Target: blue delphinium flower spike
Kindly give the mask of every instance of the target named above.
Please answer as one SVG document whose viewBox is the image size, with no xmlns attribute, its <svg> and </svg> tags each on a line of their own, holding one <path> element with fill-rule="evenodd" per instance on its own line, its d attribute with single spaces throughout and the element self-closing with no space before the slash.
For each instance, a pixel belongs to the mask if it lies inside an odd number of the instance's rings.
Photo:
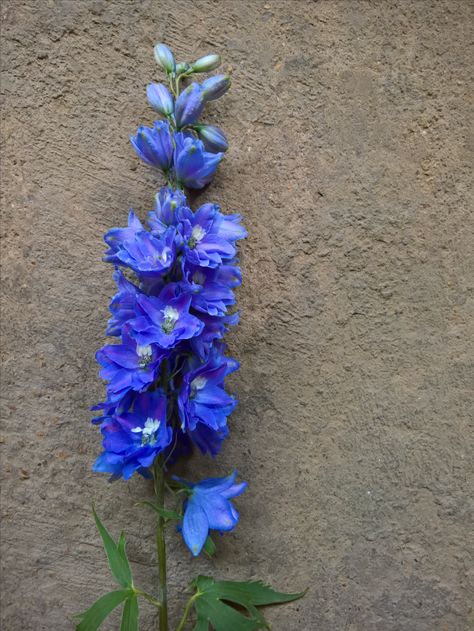
<svg viewBox="0 0 474 631">
<path fill-rule="evenodd" d="M 231 475 L 221 478 L 210 478 L 195 484 L 176 478 L 190 489 L 190 495 L 185 502 L 182 529 L 183 539 L 194 557 L 201 552 L 210 530 L 225 532 L 231 531 L 237 524 L 239 520 L 239 514 L 229 500 L 242 494 L 248 486 L 246 482 L 236 483 L 237 473 L 235 470 Z"/>
</svg>

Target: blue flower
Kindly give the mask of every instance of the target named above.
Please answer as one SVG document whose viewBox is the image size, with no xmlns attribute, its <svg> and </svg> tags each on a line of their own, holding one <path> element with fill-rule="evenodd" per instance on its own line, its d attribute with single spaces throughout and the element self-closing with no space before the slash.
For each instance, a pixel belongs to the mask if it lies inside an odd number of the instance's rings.
<svg viewBox="0 0 474 631">
<path fill-rule="evenodd" d="M 223 265 L 215 269 L 183 264 L 183 274 L 184 280 L 178 284 L 184 292 L 191 294 L 191 306 L 197 311 L 214 316 L 223 316 L 227 312 L 227 308 L 235 303 L 235 295 L 231 288 L 240 284 L 241 280 L 240 270 L 237 266 L 227 265 Z"/>
<path fill-rule="evenodd" d="M 202 88 L 203 94 L 205 101 L 210 101 L 215 100 L 223 96 L 230 87 L 231 83 L 230 77 L 227 75 L 216 75 L 205 80 L 202 84 Z"/>
<path fill-rule="evenodd" d="M 113 297 L 109 306 L 109 309 L 112 315 L 108 322 L 106 334 L 110 336 L 116 336 L 121 335 L 124 324 L 132 318 L 136 317 L 136 297 L 141 293 L 138 287 L 127 279 L 120 270 L 116 269 L 113 276 L 119 290 Z"/>
<path fill-rule="evenodd" d="M 156 377 L 161 361 L 166 353 L 155 345 L 149 344 L 141 344 L 130 335 L 129 327 L 125 326 L 123 331 L 121 344 L 106 345 L 97 351 L 96 360 L 101 366 L 99 373 L 102 378 L 109 382 L 107 386 L 108 403 L 118 402 L 129 390 L 141 391 L 149 387 Z"/>
<path fill-rule="evenodd" d="M 202 113 L 206 102 L 203 95 L 203 90 L 200 84 L 192 83 L 180 94 L 176 101 L 175 108 L 175 118 L 178 129 L 186 125 L 190 125 L 197 122 Z"/>
<path fill-rule="evenodd" d="M 230 501 L 231 499 L 240 495 L 247 489 L 247 482 L 236 483 L 237 474 L 235 470 L 231 475 L 221 478 L 209 478 L 195 484 L 176 478 L 190 490 L 190 494 L 184 505 L 184 514 L 182 526 L 183 539 L 194 557 L 200 554 L 210 530 L 216 530 L 222 532 L 232 531 L 239 521 L 239 514 Z"/>
<path fill-rule="evenodd" d="M 160 169 L 167 173 L 171 165 L 173 156 L 173 145 L 168 121 L 156 121 L 152 129 L 144 126 L 139 126 L 136 136 L 131 136 L 130 140 L 138 156 L 149 165 Z"/>
<path fill-rule="evenodd" d="M 224 153 L 214 153 L 206 152 L 202 141 L 180 132 L 174 135 L 175 140 L 174 163 L 176 178 L 179 184 L 189 188 L 198 189 L 203 187 L 210 182 L 215 171 L 220 161 L 222 160 Z"/>
<path fill-rule="evenodd" d="M 171 443 L 173 434 L 172 429 L 166 425 L 166 416 L 167 400 L 161 390 L 136 395 L 134 400 L 133 411 L 124 412 L 119 415 L 106 416 L 101 425 L 101 431 L 104 437 L 103 444 L 104 452 L 97 458 L 93 471 L 110 473 L 113 479 L 121 477 L 127 480 L 137 471 L 147 476 L 146 469 L 152 465 L 157 455 L 165 449 Z"/>
<path fill-rule="evenodd" d="M 183 191 L 179 190 L 175 191 L 169 187 L 162 187 L 155 197 L 155 207 L 153 211 L 149 212 L 149 216 L 148 223 L 153 233 L 160 235 L 165 232 L 168 227 L 177 224 L 176 212 L 179 208 L 186 205 L 186 197 Z"/>
<path fill-rule="evenodd" d="M 203 323 L 196 317 L 189 313 L 191 297 L 183 294 L 175 298 L 169 296 L 169 288 L 166 288 L 166 294 L 161 293 L 159 297 L 150 297 L 143 295 L 137 297 L 137 304 L 142 315 L 131 321 L 131 326 L 139 345 L 157 344 L 164 349 L 173 348 L 180 340 L 187 340 L 199 334 L 203 328 Z"/>
<path fill-rule="evenodd" d="M 211 316 L 200 312 L 199 317 L 204 326 L 200 335 L 193 338 L 190 342 L 191 347 L 193 351 L 201 360 L 205 360 L 216 340 L 221 340 L 231 326 L 236 326 L 239 322 L 239 312 L 219 317 Z"/>
<path fill-rule="evenodd" d="M 185 255 L 188 261 L 195 265 L 205 267 L 216 267 L 225 261 L 229 261 L 236 256 L 235 241 L 246 236 L 246 230 L 240 225 L 241 215 L 223 215 L 218 205 L 208 203 L 203 205 L 194 214 L 188 207 L 183 207 L 178 210 L 178 218 L 181 224 L 180 231 L 183 236 Z"/>
<path fill-rule="evenodd" d="M 199 431 L 201 424 L 219 436 L 227 436 L 227 418 L 237 405 L 236 399 L 227 393 L 224 388 L 224 378 L 235 367 L 229 365 L 226 358 L 211 357 L 205 364 L 201 365 L 197 362 L 191 362 L 191 369 L 184 373 L 178 396 L 178 407 L 182 430 L 188 433 L 192 440 L 197 443 L 203 453 L 209 451 L 215 456 L 213 444 L 194 439 L 193 432 Z M 216 448 L 220 448 L 220 439 Z M 197 364 L 195 368 L 192 363 Z"/>
<path fill-rule="evenodd" d="M 159 275 L 167 271 L 174 261 L 175 253 L 175 237 L 176 231 L 174 227 L 167 228 L 160 237 L 153 236 L 145 229 L 132 211 L 129 212 L 129 228 L 115 228 L 109 231 L 104 237 L 105 242 L 109 245 L 109 249 L 105 252 L 104 261 L 126 266 L 143 276 L 154 276 Z"/>
</svg>

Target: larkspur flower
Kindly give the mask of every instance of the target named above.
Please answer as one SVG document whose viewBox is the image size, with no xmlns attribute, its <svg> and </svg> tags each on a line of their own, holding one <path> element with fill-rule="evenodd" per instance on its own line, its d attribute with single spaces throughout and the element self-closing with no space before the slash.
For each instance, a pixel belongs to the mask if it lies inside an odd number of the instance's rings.
<svg viewBox="0 0 474 631">
<path fill-rule="evenodd" d="M 106 335 L 115 336 L 121 335 L 122 329 L 126 322 L 136 316 L 136 297 L 141 293 L 139 288 L 125 277 L 121 270 L 116 269 L 113 275 L 113 277 L 117 285 L 118 291 L 113 297 L 109 306 L 111 314 L 106 331 Z"/>
<path fill-rule="evenodd" d="M 226 137 L 221 129 L 216 126 L 200 124 L 202 125 L 195 125 L 194 128 L 197 132 L 199 137 L 202 141 L 206 150 L 212 152 L 225 152 L 228 148 L 228 143 Z"/>
<path fill-rule="evenodd" d="M 146 475 L 146 470 L 153 462 L 158 454 L 165 450 L 170 444 L 172 440 L 172 429 L 167 425 L 166 418 L 167 398 L 161 390 L 134 395 L 133 410 L 105 417 L 101 425 L 104 452 L 99 456 L 93 468 L 94 471 L 110 473 L 114 479 L 120 477 L 128 479 L 137 471 Z"/>
<path fill-rule="evenodd" d="M 206 152 L 202 141 L 180 132 L 174 134 L 175 145 L 174 156 L 174 169 L 177 181 L 181 186 L 185 186 L 192 189 L 197 189 L 202 188 L 211 181 L 213 175 L 219 163 L 224 156 L 223 152 L 216 153 Z"/>
<path fill-rule="evenodd" d="M 224 388 L 224 379 L 228 371 L 227 363 L 223 361 L 219 366 L 213 359 L 203 364 L 191 369 L 183 374 L 182 384 L 178 396 L 178 407 L 182 430 L 188 432 L 192 440 L 194 431 L 203 425 L 217 434 L 227 431 L 227 418 L 237 405 L 236 399 L 227 393 Z M 209 451 L 215 455 L 210 445 L 200 444 L 202 453 Z"/>
<path fill-rule="evenodd" d="M 223 215 L 217 204 L 208 203 L 203 205 L 194 213 L 186 206 L 179 209 L 177 215 L 181 225 L 180 231 L 184 239 L 184 252 L 186 257 L 191 264 L 204 267 L 215 267 L 234 258 L 236 253 L 235 241 L 246 237 L 246 230 L 240 225 L 241 215 Z"/>
<path fill-rule="evenodd" d="M 130 325 L 139 344 L 143 345 L 156 344 L 164 349 L 169 349 L 175 346 L 180 340 L 187 340 L 199 334 L 204 326 L 200 319 L 189 313 L 191 297 L 183 294 L 175 298 L 170 298 L 160 293 L 161 298 L 141 295 L 136 299 L 141 315 L 131 321 Z"/>
<path fill-rule="evenodd" d="M 166 121 L 155 121 L 154 126 L 151 128 L 144 126 L 139 127 L 135 136 L 131 136 L 130 140 L 138 156 L 149 165 L 160 169 L 167 173 L 171 165 L 173 156 L 173 146 L 169 123 Z"/>
<path fill-rule="evenodd" d="M 240 270 L 237 266 L 227 265 L 223 265 L 216 269 L 212 268 L 207 268 L 183 264 L 183 276 L 184 280 L 179 283 L 180 288 L 182 288 L 183 292 L 191 294 L 191 305 L 195 310 L 203 313 L 207 313 L 212 316 L 222 316 L 226 314 L 228 307 L 235 303 L 235 296 L 232 288 L 240 284 L 241 280 Z"/>
<path fill-rule="evenodd" d="M 237 473 L 235 470 L 230 476 L 219 478 L 210 478 L 194 484 L 176 477 L 189 491 L 189 495 L 184 504 L 184 513 L 182 525 L 182 534 L 186 545 L 194 556 L 198 556 L 204 545 L 210 530 L 216 530 L 222 532 L 227 532 L 233 530 L 239 521 L 239 514 L 230 500 L 242 494 L 248 486 L 246 482 L 236 483 Z"/>
<path fill-rule="evenodd" d="M 147 86 L 147 98 L 152 107 L 164 116 L 170 116 L 174 110 L 174 100 L 168 88 L 162 84 L 152 83 Z"/>
<path fill-rule="evenodd" d="M 177 220 L 176 213 L 179 208 L 186 205 L 186 197 L 183 191 L 179 190 L 175 191 L 169 187 L 162 187 L 155 197 L 155 206 L 153 211 L 149 212 L 148 217 L 148 222 L 153 234 L 162 235 L 168 227 L 177 224 Z"/>
<path fill-rule="evenodd" d="M 175 257 L 175 228 L 170 227 L 160 235 L 155 236 L 146 230 L 132 211 L 130 211 L 128 228 L 114 228 L 107 233 L 104 238 L 109 247 L 104 256 L 105 261 L 131 268 L 138 274 L 144 276 L 155 276 L 167 271 L 174 261 Z"/>
<path fill-rule="evenodd" d="M 120 400 L 129 390 L 142 391 L 152 384 L 156 377 L 160 364 L 166 353 L 155 344 L 140 344 L 130 333 L 129 326 L 125 326 L 122 335 L 122 343 L 104 346 L 96 352 L 96 359 L 101 367 L 99 373 L 102 378 L 109 382 L 107 386 L 108 402 L 115 402 Z"/>
</svg>

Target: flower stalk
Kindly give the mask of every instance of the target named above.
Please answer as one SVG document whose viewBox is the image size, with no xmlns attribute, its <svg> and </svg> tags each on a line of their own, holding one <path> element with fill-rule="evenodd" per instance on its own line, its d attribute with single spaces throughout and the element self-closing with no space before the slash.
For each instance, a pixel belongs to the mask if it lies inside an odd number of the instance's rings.
<svg viewBox="0 0 474 631">
<path fill-rule="evenodd" d="M 168 612 L 167 589 L 167 566 L 166 553 L 165 530 L 165 518 L 159 513 L 157 513 L 156 536 L 156 544 L 158 561 L 159 581 L 159 599 L 160 603 L 159 622 L 158 631 L 168 631 Z M 161 458 L 157 458 L 154 465 L 154 485 L 157 508 L 165 509 L 164 501 L 165 495 L 165 477 L 162 465 Z"/>
</svg>

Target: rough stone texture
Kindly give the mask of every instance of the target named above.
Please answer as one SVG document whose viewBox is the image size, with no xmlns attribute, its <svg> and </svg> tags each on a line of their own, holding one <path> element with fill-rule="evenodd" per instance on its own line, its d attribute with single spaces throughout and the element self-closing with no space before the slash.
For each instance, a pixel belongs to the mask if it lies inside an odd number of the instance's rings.
<svg viewBox="0 0 474 631">
<path fill-rule="evenodd" d="M 218 121 L 227 131 L 232 146 L 213 186 L 199 196 L 244 214 L 250 237 L 241 249 L 245 281 L 239 297 L 244 318 L 229 342 L 243 367 L 232 383 L 242 402 L 232 421 L 232 436 L 218 461 L 195 460 L 186 473 L 223 474 L 235 466 L 250 483 L 250 491 L 237 502 L 243 519 L 235 533 L 220 540 L 217 560 L 191 561 L 178 537 L 170 533 L 170 585 L 173 620 L 183 599 L 182 586 L 198 572 L 228 577 L 261 577 L 284 589 L 311 587 L 305 600 L 267 612 L 275 631 L 464 631 L 472 627 L 472 435 L 468 422 L 473 389 L 473 233 L 468 126 L 473 3 L 468 0 L 420 1 L 150 0 L 4 0 L 2 4 L 4 118 L 3 187 L 3 307 L 4 395 L 2 538 L 3 585 L 2 616 L 4 631 L 72 630 L 71 614 L 88 606 L 96 595 L 112 585 L 89 510 L 92 499 L 113 532 L 125 527 L 137 582 L 152 591 L 156 578 L 152 516 L 133 504 L 152 491 L 141 479 L 111 486 L 89 469 L 99 449 L 99 435 L 89 424 L 88 406 L 103 396 L 93 356 L 102 339 L 112 289 L 111 270 L 101 262 L 103 232 L 124 223 L 129 205 L 145 216 L 160 179 L 136 159 L 127 138 L 138 124 L 154 119 L 145 101 L 144 85 L 158 75 L 151 52 L 155 41 L 166 40 L 186 59 L 217 49 L 234 72 L 233 90 L 222 101 L 209 107 L 209 120 Z M 153 611 L 144 604 L 141 630 L 154 630 Z"/>
</svg>

